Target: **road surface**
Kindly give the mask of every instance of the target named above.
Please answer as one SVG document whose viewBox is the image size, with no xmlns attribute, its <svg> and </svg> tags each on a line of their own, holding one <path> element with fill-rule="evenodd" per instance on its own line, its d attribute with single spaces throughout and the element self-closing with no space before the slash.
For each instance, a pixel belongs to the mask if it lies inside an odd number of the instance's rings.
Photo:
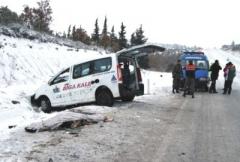
<svg viewBox="0 0 240 162">
<path fill-rule="evenodd" d="M 18 131 L 13 134 L 9 140 L 1 141 L 0 154 L 0 161 L 5 161 L 9 160 L 14 161 L 44 161 L 95 162 L 136 162 L 134 161 L 144 162 L 240 162 L 240 92 L 234 89 L 231 95 L 225 95 L 221 94 L 219 89 L 219 94 L 196 93 L 194 100 L 189 96 L 183 97 L 179 94 L 174 95 L 170 94 L 165 96 L 152 95 L 138 98 L 133 102 L 124 103 L 118 101 L 114 106 L 112 114 L 114 118 L 114 122 L 96 124 L 73 130 L 62 130 L 50 132 L 41 132 L 33 134 L 27 133 L 23 131 Z"/>
</svg>

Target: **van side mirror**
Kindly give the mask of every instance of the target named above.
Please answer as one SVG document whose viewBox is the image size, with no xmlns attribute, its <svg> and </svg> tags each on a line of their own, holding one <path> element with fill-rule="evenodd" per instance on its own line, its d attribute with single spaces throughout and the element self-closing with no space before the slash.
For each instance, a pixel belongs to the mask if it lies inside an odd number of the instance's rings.
<svg viewBox="0 0 240 162">
<path fill-rule="evenodd" d="M 52 85 L 52 81 L 50 81 L 52 80 L 48 81 L 48 85 L 51 86 Z"/>
</svg>

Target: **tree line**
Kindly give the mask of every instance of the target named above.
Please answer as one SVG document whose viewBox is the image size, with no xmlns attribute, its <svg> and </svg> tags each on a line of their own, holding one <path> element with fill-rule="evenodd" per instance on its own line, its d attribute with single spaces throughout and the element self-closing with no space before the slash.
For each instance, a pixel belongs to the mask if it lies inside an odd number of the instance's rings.
<svg viewBox="0 0 240 162">
<path fill-rule="evenodd" d="M 120 28 L 120 31 L 116 33 L 114 25 L 109 32 L 107 22 L 107 17 L 105 17 L 103 27 L 101 31 L 100 30 L 98 22 L 98 17 L 95 21 L 93 33 L 90 36 L 82 26 L 76 27 L 76 25 L 69 25 L 68 30 L 62 34 L 56 33 L 56 36 L 70 39 L 74 41 L 80 41 L 86 44 L 91 45 L 95 45 L 103 48 L 110 51 L 115 52 L 124 48 L 127 48 L 132 46 L 137 45 L 143 44 L 147 42 L 147 38 L 144 35 L 144 31 L 142 25 L 133 32 L 129 41 L 126 37 L 126 27 L 122 21 Z M 37 2 L 37 8 L 32 8 L 26 5 L 25 4 L 23 11 L 19 16 L 16 12 L 11 11 L 7 6 L 0 6 L 0 24 L 6 25 L 12 23 L 20 23 L 26 26 L 31 29 L 41 32 L 45 32 L 53 35 L 54 32 L 50 29 L 50 25 L 52 21 L 52 9 L 50 5 L 50 0 L 42 0 L 39 2 Z"/>
<path fill-rule="evenodd" d="M 240 51 L 240 44 L 236 44 L 235 41 L 231 41 L 233 42 L 229 45 L 223 45 L 222 48 L 224 50 L 236 51 Z"/>
</svg>

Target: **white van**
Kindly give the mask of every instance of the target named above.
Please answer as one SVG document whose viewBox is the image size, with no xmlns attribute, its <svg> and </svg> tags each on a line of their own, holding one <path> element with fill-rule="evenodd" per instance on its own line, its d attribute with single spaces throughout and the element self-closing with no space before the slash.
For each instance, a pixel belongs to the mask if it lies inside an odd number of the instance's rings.
<svg viewBox="0 0 240 162">
<path fill-rule="evenodd" d="M 84 103 L 96 102 L 96 104 L 101 105 L 112 106 L 115 99 L 120 99 L 124 101 L 132 101 L 135 96 L 142 95 L 144 94 L 144 85 L 143 85 L 139 66 L 137 62 L 137 57 L 157 52 L 161 52 L 165 50 L 164 48 L 157 45 L 149 44 L 137 46 L 127 49 L 125 49 L 113 54 L 101 55 L 97 58 L 92 59 L 84 62 L 79 63 L 65 69 L 60 72 L 55 76 L 49 80 L 48 84 L 41 86 L 31 98 L 32 103 L 36 105 L 41 107 L 42 111 L 47 112 L 51 111 L 51 107 L 59 107 Z"/>
</svg>

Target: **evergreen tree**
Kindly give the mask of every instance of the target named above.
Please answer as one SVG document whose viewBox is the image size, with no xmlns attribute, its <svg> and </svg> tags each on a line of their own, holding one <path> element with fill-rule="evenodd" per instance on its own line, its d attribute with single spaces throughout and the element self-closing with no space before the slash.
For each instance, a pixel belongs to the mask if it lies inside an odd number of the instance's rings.
<svg viewBox="0 0 240 162">
<path fill-rule="evenodd" d="M 110 37 L 108 36 L 107 25 L 107 19 L 105 16 L 104 24 L 102 32 L 101 37 L 100 45 L 104 47 L 104 49 L 105 49 L 110 46 Z"/>
<path fill-rule="evenodd" d="M 125 34 L 126 36 L 126 31 L 125 30 L 126 26 L 124 26 L 123 22 L 121 25 L 121 29 L 119 33 L 119 49 L 127 48 L 128 44 L 127 46 L 127 40 Z"/>
<path fill-rule="evenodd" d="M 112 26 L 110 37 L 110 46 L 113 52 L 115 52 L 119 50 L 119 43 L 117 38 L 115 34 L 114 26 Z"/>
<path fill-rule="evenodd" d="M 71 36 L 72 40 L 76 41 L 77 40 L 76 33 L 76 29 L 75 24 L 72 29 L 72 33 Z"/>
<path fill-rule="evenodd" d="M 107 18 L 105 17 L 103 28 L 102 33 L 102 35 L 107 35 Z"/>
<path fill-rule="evenodd" d="M 100 36 L 99 35 L 99 31 L 98 20 L 97 18 L 95 22 L 95 27 L 93 35 L 92 33 L 92 38 L 91 38 L 93 42 L 97 45 L 99 44 Z"/>
<path fill-rule="evenodd" d="M 77 29 L 75 25 L 68 31 L 72 31 L 69 37 L 69 39 L 72 39 L 74 41 L 80 41 L 86 44 L 90 45 L 91 41 L 90 35 L 89 37 L 87 33 L 81 26 L 78 28 Z"/>
<path fill-rule="evenodd" d="M 136 32 L 132 34 L 131 40 L 131 44 L 132 46 L 135 45 L 139 45 L 144 44 L 147 40 L 143 34 L 144 32 L 142 28 L 142 24 L 136 31 Z M 148 55 L 140 57 L 138 61 L 139 65 L 141 65 L 142 68 L 149 68 L 149 56 Z"/>
<path fill-rule="evenodd" d="M 135 33 L 132 33 L 130 41 L 131 45 L 131 46 L 135 46 L 136 44 L 136 38 Z"/>
<path fill-rule="evenodd" d="M 146 43 L 147 39 L 147 37 L 146 39 L 143 33 L 144 33 L 144 32 L 142 28 L 142 24 L 136 31 L 136 32 L 131 35 L 131 46 L 138 45 L 140 45 Z"/>
<path fill-rule="evenodd" d="M 34 17 L 33 14 L 33 9 L 28 6 L 25 6 L 23 12 L 20 16 L 21 21 L 25 24 L 26 24 L 28 28 L 32 28 L 33 24 L 33 20 L 34 22 L 33 17 Z"/>
<path fill-rule="evenodd" d="M 83 42 L 84 43 L 89 45 L 90 43 L 90 38 L 85 30 L 80 26 L 77 30 L 76 28 L 76 40 L 79 41 Z"/>
<path fill-rule="evenodd" d="M 3 7 L 0 7 L 0 24 L 2 24 L 6 25 L 10 23 L 15 23 L 20 22 L 20 20 L 17 14 L 9 9 L 8 9 L 7 5 L 6 7 L 1 6 Z"/>
<path fill-rule="evenodd" d="M 71 25 L 69 25 L 68 29 L 67 38 L 71 38 Z"/>
<path fill-rule="evenodd" d="M 38 8 L 34 8 L 33 10 L 34 16 L 34 21 L 33 26 L 35 30 L 51 33 L 51 32 L 49 27 L 52 20 L 52 15 L 51 17 L 52 11 L 49 1 L 51 0 L 42 0 L 39 2 L 37 2 L 38 6 Z"/>
<path fill-rule="evenodd" d="M 110 35 L 111 41 L 112 42 L 117 40 L 117 38 L 115 34 L 115 30 L 113 25 L 112 27 Z"/>
<path fill-rule="evenodd" d="M 62 35 L 62 38 L 67 38 L 67 35 L 65 31 L 64 31 Z"/>
</svg>

